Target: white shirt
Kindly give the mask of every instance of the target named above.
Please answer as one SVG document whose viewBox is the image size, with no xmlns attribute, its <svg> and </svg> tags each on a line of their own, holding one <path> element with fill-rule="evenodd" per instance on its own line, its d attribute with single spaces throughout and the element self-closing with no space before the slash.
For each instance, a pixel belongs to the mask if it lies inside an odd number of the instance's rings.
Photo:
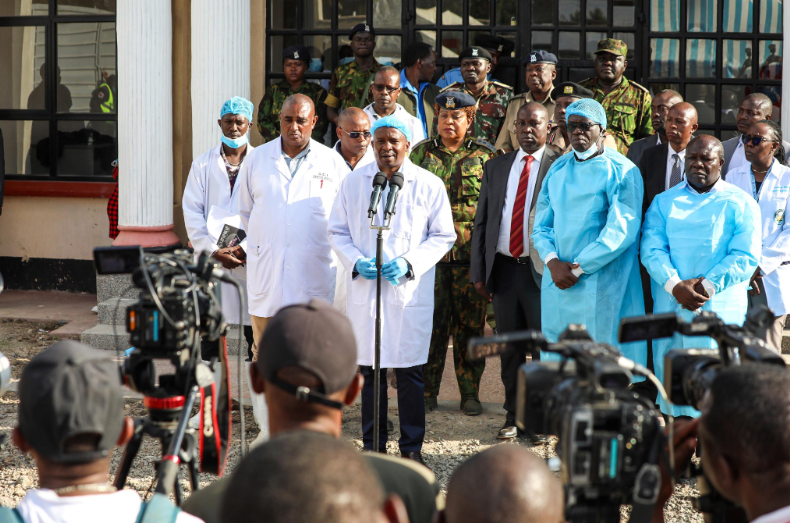
<svg viewBox="0 0 790 523">
<path fill-rule="evenodd" d="M 421 120 L 413 116 L 400 104 L 396 104 L 396 109 L 390 116 L 396 116 L 405 123 L 410 130 L 412 135 L 409 152 L 411 152 L 412 148 L 418 143 L 422 141 L 426 138 Z M 383 116 L 378 115 L 373 107 L 373 104 L 370 104 L 363 109 L 370 119 L 371 126 Z M 372 149 L 373 140 L 369 148 Z"/>
<path fill-rule="evenodd" d="M 671 295 L 674 287 L 682 281 L 676 274 L 667 281 L 664 287 L 665 291 Z M 715 288 L 707 279 L 703 279 L 701 283 L 709 298 L 713 298 L 716 292 Z M 689 193 L 696 195 L 702 194 L 685 181 L 678 185 L 683 185 Z M 710 193 L 717 192 L 722 188 L 723 181 L 720 177 L 719 179 L 708 192 Z"/>
<path fill-rule="evenodd" d="M 36 489 L 27 492 L 18 507 L 19 512 L 25 523 L 104 523 L 108 521 L 115 523 L 135 523 L 142 507 L 142 500 L 136 491 L 128 489 L 121 490 L 110 494 L 103 494 L 76 496 L 58 496 L 54 491 L 47 489 Z M 176 518 L 176 523 L 202 523 L 202 520 L 181 511 Z"/>
<path fill-rule="evenodd" d="M 753 520 L 752 523 L 785 523 L 790 520 L 790 506 L 788 506 L 777 510 L 767 514 L 765 514 Z"/>
<path fill-rule="evenodd" d="M 520 147 L 509 173 L 496 252 L 511 257 L 510 246 L 511 223 L 514 203 L 517 195 L 520 176 L 525 164 L 525 158 L 528 154 Z M 528 220 L 539 168 L 545 149 L 545 145 L 531 155 L 534 159 L 531 164 L 523 220 L 523 231 L 524 245 L 523 256 L 529 256 Z"/>
<path fill-rule="evenodd" d="M 739 133 L 737 145 L 730 160 L 727 173 L 722 174 L 727 174 L 730 172 L 735 170 L 744 165 L 750 164 L 745 157 L 745 147 L 743 141 L 742 142 L 743 135 Z"/>
<path fill-rule="evenodd" d="M 670 184 L 672 171 L 675 161 L 673 157 L 676 153 L 679 157 L 680 161 L 680 169 L 681 181 L 685 180 L 685 169 L 684 171 L 686 150 L 685 147 L 682 151 L 676 152 L 669 143 L 667 157 L 665 181 L 665 191 L 671 188 Z"/>
</svg>

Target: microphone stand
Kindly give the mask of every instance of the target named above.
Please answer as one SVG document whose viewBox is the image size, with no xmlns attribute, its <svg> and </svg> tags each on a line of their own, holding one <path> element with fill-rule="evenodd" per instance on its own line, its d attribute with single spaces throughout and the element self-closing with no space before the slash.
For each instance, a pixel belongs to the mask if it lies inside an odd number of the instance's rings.
<svg viewBox="0 0 790 523">
<path fill-rule="evenodd" d="M 377 278 L 376 279 L 376 306 L 375 325 L 374 348 L 374 397 L 373 452 L 379 452 L 380 410 L 380 384 L 381 380 L 380 371 L 381 341 L 381 290 L 382 281 L 381 274 L 383 255 L 383 230 L 390 230 L 390 225 L 391 217 L 385 218 L 385 225 L 375 225 L 375 212 L 371 217 L 370 228 L 377 230 L 376 259 Z"/>
</svg>

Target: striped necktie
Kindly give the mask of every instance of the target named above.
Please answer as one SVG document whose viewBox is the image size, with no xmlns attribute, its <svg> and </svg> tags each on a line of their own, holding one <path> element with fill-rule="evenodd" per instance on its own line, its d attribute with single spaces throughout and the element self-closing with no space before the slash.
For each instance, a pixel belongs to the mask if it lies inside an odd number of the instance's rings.
<svg viewBox="0 0 790 523">
<path fill-rule="evenodd" d="M 516 196 L 513 207 L 510 229 L 510 241 L 509 248 L 511 255 L 515 258 L 520 258 L 524 250 L 524 217 L 531 165 L 534 159 L 530 154 L 524 157 L 525 163 L 519 179 Z"/>
<path fill-rule="evenodd" d="M 678 154 L 673 154 L 672 157 L 674 161 L 670 177 L 670 184 L 669 188 L 673 187 L 680 183 L 682 179 L 681 175 L 680 162 L 680 158 Z"/>
</svg>

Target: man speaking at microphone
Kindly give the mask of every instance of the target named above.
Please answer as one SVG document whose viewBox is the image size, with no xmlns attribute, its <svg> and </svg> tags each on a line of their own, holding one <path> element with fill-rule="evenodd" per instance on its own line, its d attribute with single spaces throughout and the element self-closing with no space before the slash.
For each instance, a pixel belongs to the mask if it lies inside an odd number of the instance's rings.
<svg viewBox="0 0 790 523">
<path fill-rule="evenodd" d="M 329 242 L 347 271 L 347 314 L 353 326 L 359 350 L 358 361 L 365 380 L 362 395 L 363 444 L 366 449 L 373 450 L 374 375 L 376 303 L 376 230 L 372 228 L 368 213 L 374 181 L 385 185 L 375 206 L 374 225 L 381 225 L 391 217 L 390 229 L 383 231 L 381 314 L 379 452 L 386 452 L 386 416 L 387 412 L 386 369 L 393 368 L 396 374 L 400 428 L 399 450 L 402 456 L 424 464 L 421 453 L 425 430 L 423 366 L 427 361 L 431 336 L 434 301 L 434 269 L 436 264 L 451 248 L 456 238 L 450 204 L 443 182 L 430 172 L 411 163 L 407 157 L 412 138 L 409 127 L 396 116 L 387 116 L 376 121 L 372 128 L 375 162 L 349 173 L 341 184 L 329 221 Z"/>
</svg>

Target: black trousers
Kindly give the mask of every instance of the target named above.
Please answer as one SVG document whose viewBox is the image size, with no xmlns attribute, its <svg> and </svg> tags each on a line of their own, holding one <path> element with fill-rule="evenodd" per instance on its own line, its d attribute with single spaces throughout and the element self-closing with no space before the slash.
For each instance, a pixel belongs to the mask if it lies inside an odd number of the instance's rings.
<svg viewBox="0 0 790 523">
<path fill-rule="evenodd" d="M 213 357 L 219 359 L 219 340 L 212 342 L 203 337 L 201 339 L 201 358 L 206 361 L 210 361 Z M 245 325 L 243 329 L 244 338 L 247 343 L 247 359 L 252 362 L 252 353 L 251 348 L 254 340 L 252 327 Z M 235 345 L 238 341 L 232 340 L 234 341 L 228 341 L 229 346 L 228 349 L 235 348 L 230 346 L 231 342 Z"/>
<path fill-rule="evenodd" d="M 397 395 L 400 430 L 399 447 L 402 454 L 421 450 L 425 434 L 425 420 L 423 366 L 419 365 L 413 367 L 393 369 L 397 380 Z M 374 371 L 372 366 L 359 366 L 365 381 L 362 393 L 362 417 L 363 443 L 364 449 L 373 450 L 374 420 Z M 380 373 L 379 452 L 386 452 L 386 445 L 388 437 L 386 424 L 387 412 L 387 386 L 386 369 L 381 368 Z"/>
<path fill-rule="evenodd" d="M 492 270 L 491 278 L 493 294 L 493 305 L 496 322 L 497 332 L 502 333 L 532 329 L 541 330 L 541 299 L 540 288 L 535 279 L 540 277 L 535 271 L 531 262 L 520 264 L 511 257 L 497 254 Z M 505 392 L 505 402 L 503 407 L 507 412 L 507 422 L 515 423 L 517 379 L 519 367 L 526 362 L 526 351 L 524 347 L 515 347 L 500 355 L 501 377 Z M 540 359 L 539 351 L 535 351 L 532 356 L 535 361 Z"/>
</svg>

